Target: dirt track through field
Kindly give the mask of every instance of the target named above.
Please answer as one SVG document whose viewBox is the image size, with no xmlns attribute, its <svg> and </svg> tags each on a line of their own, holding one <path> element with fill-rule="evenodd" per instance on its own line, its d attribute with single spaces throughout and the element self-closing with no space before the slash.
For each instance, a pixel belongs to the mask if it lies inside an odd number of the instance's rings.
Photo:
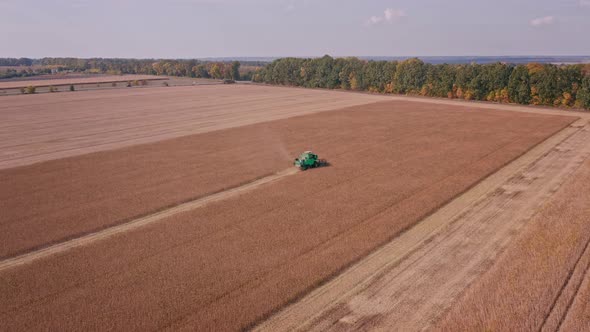
<svg viewBox="0 0 590 332">
<path fill-rule="evenodd" d="M 236 84 L 238 85 L 225 85 L 107 90 L 3 97 L 0 103 L 0 169 L 19 166 L 92 152 L 101 151 L 199 133 L 302 115 L 392 99 L 386 96 L 358 94 L 345 94 L 333 91 L 308 90 Z"/>
<path fill-rule="evenodd" d="M 535 211 L 582 163 L 590 153 L 590 133 L 585 126 L 588 120 L 580 120 L 576 124 L 556 135 L 452 202 L 401 236 L 377 251 L 330 282 L 263 322 L 256 330 L 282 331 L 287 330 L 363 330 L 370 329 L 393 330 L 422 330 L 429 327 L 450 305 L 455 298 L 474 280 L 487 269 L 494 259 L 520 230 Z"/>
<path fill-rule="evenodd" d="M 17 266 L 30 263 L 36 260 L 46 258 L 52 255 L 62 253 L 68 250 L 90 244 L 94 242 L 106 239 L 115 235 L 133 230 L 162 220 L 180 213 L 196 209 L 210 203 L 226 199 L 238 195 L 243 194 L 260 186 L 280 179 L 298 172 L 297 168 L 290 168 L 285 170 L 253 181 L 249 183 L 195 200 L 182 203 L 176 206 L 139 218 L 80 237 L 53 245 L 49 247 L 34 251 L 12 258 L 7 259 L 0 261 L 0 273 L 4 270 L 16 267 Z"/>
</svg>

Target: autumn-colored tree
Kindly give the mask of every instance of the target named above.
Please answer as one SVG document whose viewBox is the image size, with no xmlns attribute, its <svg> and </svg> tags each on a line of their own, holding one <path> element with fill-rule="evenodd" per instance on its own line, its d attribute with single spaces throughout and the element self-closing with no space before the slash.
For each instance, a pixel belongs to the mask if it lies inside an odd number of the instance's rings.
<svg viewBox="0 0 590 332">
<path fill-rule="evenodd" d="M 214 64 L 209 70 L 209 73 L 210 77 L 217 79 L 221 79 L 223 76 L 221 69 L 218 64 Z"/>
<path fill-rule="evenodd" d="M 161 64 L 160 62 L 156 62 L 152 64 L 152 67 L 155 72 L 156 75 L 163 75 L 164 73 L 164 69 Z"/>
<path fill-rule="evenodd" d="M 497 101 L 497 91 L 490 91 L 486 97 L 486 100 L 492 102 Z"/>
<path fill-rule="evenodd" d="M 574 99 L 572 95 L 568 92 L 564 92 L 561 99 L 561 105 L 566 107 L 570 107 L 573 106 L 574 102 Z"/>
<path fill-rule="evenodd" d="M 586 109 L 590 109 L 590 76 L 585 76 L 587 77 L 584 77 L 577 91 L 576 97 L 576 101 L 575 103 L 577 107 L 586 108 Z"/>
<path fill-rule="evenodd" d="M 429 89 L 427 85 L 424 85 L 421 89 L 419 94 L 422 96 L 428 96 L 429 94 Z"/>
<path fill-rule="evenodd" d="M 538 63 L 530 63 L 526 65 L 526 67 L 529 73 L 529 75 L 534 75 L 539 73 L 540 72 L 544 71 L 544 68 L 542 64 Z"/>
<path fill-rule="evenodd" d="M 508 88 L 504 88 L 500 90 L 499 98 L 496 100 L 502 103 L 508 103 L 510 102 L 509 91 L 508 93 Z"/>
<path fill-rule="evenodd" d="M 350 89 L 353 90 L 358 90 L 359 88 L 359 84 L 355 73 L 351 73 L 349 79 L 350 85 Z"/>
</svg>

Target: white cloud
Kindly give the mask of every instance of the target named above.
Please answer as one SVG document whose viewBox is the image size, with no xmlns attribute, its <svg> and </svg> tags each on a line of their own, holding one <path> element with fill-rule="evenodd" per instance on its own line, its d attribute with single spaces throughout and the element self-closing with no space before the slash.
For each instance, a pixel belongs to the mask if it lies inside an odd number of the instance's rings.
<svg viewBox="0 0 590 332">
<path fill-rule="evenodd" d="M 580 0 L 579 3 L 581 7 L 590 7 L 590 0 Z"/>
<path fill-rule="evenodd" d="M 385 17 L 385 19 L 388 21 L 392 21 L 399 18 L 407 16 L 405 12 L 406 11 L 395 9 L 388 8 L 384 11 Z"/>
<path fill-rule="evenodd" d="M 404 10 L 388 8 L 383 11 L 383 16 L 372 16 L 368 19 L 367 24 L 368 25 L 373 25 L 381 23 L 389 22 L 390 23 L 407 16 L 406 12 Z"/>
<path fill-rule="evenodd" d="M 555 18 L 552 16 L 544 16 L 546 17 L 542 17 L 536 18 L 530 21 L 530 25 L 534 27 L 537 27 L 545 25 L 550 25 L 554 23 L 555 22 Z"/>
<path fill-rule="evenodd" d="M 367 22 L 367 24 L 371 25 L 381 23 L 379 22 L 383 21 L 383 17 L 373 16 L 372 17 L 371 16 Z"/>
</svg>

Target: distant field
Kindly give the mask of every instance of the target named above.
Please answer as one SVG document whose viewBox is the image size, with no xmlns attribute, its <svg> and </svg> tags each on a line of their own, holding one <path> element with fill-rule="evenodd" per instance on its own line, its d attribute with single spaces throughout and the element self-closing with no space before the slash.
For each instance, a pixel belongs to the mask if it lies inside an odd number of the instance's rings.
<svg viewBox="0 0 590 332">
<path fill-rule="evenodd" d="M 76 84 L 112 83 L 113 82 L 123 82 L 139 80 L 162 80 L 167 78 L 150 75 L 117 75 L 109 76 L 107 75 L 103 76 L 102 75 L 95 77 L 89 77 L 85 76 L 72 78 L 67 76 L 63 78 L 41 79 L 44 76 L 34 77 L 30 80 L 8 81 L 0 81 L 0 89 L 17 89 L 23 87 L 32 86 L 37 87 L 56 86 Z"/>
<path fill-rule="evenodd" d="M 167 88 L 153 88 L 149 87 L 138 89 L 128 88 L 19 96 L 6 96 L 1 98 L 0 109 L 0 169 L 68 156 L 109 149 L 242 125 L 385 100 L 388 97 L 357 94 L 344 94 L 336 92 L 243 85 L 204 85 Z M 192 80 L 184 80 L 180 84 L 192 84 Z"/>
</svg>

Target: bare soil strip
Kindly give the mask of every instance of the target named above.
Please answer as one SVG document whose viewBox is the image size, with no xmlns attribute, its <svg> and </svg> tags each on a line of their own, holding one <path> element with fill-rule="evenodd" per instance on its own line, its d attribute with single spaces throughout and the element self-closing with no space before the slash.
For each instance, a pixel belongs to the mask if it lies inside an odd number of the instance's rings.
<svg viewBox="0 0 590 332">
<path fill-rule="evenodd" d="M 1 261 L 0 262 L 0 273 L 4 270 L 21 265 L 30 263 L 36 260 L 46 258 L 52 255 L 58 254 L 74 248 L 90 244 L 97 241 L 103 240 L 118 234 L 136 229 L 162 220 L 180 213 L 196 209 L 212 202 L 223 200 L 241 194 L 265 184 L 275 181 L 298 172 L 297 168 L 290 168 L 278 173 L 261 178 L 249 183 L 192 201 L 185 202 L 176 206 L 115 226 L 77 238 L 19 256 Z"/>
<path fill-rule="evenodd" d="M 344 94 L 333 91 L 310 90 L 244 85 L 210 85 L 199 86 L 110 90 L 3 97 L 0 106 L 0 169 L 26 165 L 38 162 L 145 143 L 149 143 L 182 136 L 280 119 L 392 99 L 378 95 Z"/>
<path fill-rule="evenodd" d="M 421 330 L 430 326 L 451 304 L 454 299 L 474 280 L 490 266 L 494 259 L 518 232 L 534 212 L 580 165 L 590 155 L 590 133 L 579 128 L 587 120 L 580 120 L 576 125 L 562 131 L 472 189 L 336 278 L 270 318 L 258 326 L 255 330 L 347 330 L 370 329 Z"/>
</svg>

